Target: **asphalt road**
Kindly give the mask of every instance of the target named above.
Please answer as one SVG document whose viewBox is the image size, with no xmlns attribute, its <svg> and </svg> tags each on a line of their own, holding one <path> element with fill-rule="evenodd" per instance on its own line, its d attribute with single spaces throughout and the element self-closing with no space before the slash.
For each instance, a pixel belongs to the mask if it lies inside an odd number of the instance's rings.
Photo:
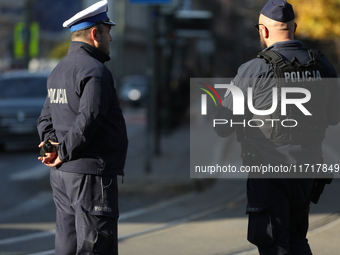
<svg viewBox="0 0 340 255">
<path fill-rule="evenodd" d="M 22 145 L 13 143 L 7 145 L 7 150 L 0 153 L 0 255 L 42 254 L 53 254 L 54 243 L 55 208 L 52 198 L 52 194 L 49 183 L 49 173 L 50 169 L 37 160 L 39 154 L 39 150 L 36 144 L 28 144 Z M 153 198 L 149 196 L 140 196 L 122 195 L 120 198 L 120 207 L 121 213 L 143 207 L 147 206 L 158 201 L 163 198 L 157 195 Z M 142 109 L 133 109 L 127 109 L 125 114 L 129 136 L 133 136 L 137 133 L 142 132 L 145 128 L 145 111 Z M 129 154 L 134 153 L 134 148 L 129 148 Z"/>
<path fill-rule="evenodd" d="M 218 179 L 212 187 L 201 192 L 191 192 L 174 197 L 170 197 L 157 194 L 142 196 L 138 194 L 128 195 L 121 195 L 120 200 L 121 215 L 119 222 L 119 250 L 121 255 L 130 255 L 134 254 L 147 255 L 175 255 L 179 254 L 192 255 L 250 255 L 257 254 L 256 248 L 246 241 L 247 219 L 244 212 L 246 203 L 245 190 L 245 179 Z M 0 255 L 45 255 L 54 254 L 54 231 L 55 215 L 51 192 L 48 181 L 49 169 L 37 161 L 38 149 L 31 150 L 11 150 L 0 154 Z M 331 185 L 327 186 L 319 204 L 311 207 L 309 240 L 314 253 L 319 255 L 340 254 L 340 246 L 338 239 L 340 232 L 340 205 L 338 195 L 340 191 L 340 179 L 335 179 Z M 337 152 L 340 148 L 339 126 L 329 130 L 325 145 L 325 159 L 328 164 L 339 163 Z M 143 118 L 138 114 L 127 118 L 129 131 L 132 135 L 144 128 Z M 239 151 L 230 149 L 226 161 L 232 158 L 239 158 Z M 233 148 L 237 146 L 236 141 L 231 141 L 224 145 Z M 132 147 L 131 153 L 135 153 Z"/>
</svg>

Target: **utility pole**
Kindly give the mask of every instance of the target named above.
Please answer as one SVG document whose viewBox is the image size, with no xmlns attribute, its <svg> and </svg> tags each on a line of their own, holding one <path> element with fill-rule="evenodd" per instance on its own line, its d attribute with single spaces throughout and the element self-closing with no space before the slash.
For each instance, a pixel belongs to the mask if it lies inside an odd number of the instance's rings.
<svg viewBox="0 0 340 255">
<path fill-rule="evenodd" d="M 161 70 L 169 67 L 170 61 L 167 57 L 167 65 L 160 61 L 160 59 L 164 53 L 164 49 L 162 49 L 160 44 L 161 32 L 163 33 L 163 40 L 166 38 L 164 34 L 168 31 L 164 31 L 165 12 L 173 13 L 181 3 L 181 0 L 155 0 L 153 4 L 150 3 L 148 10 L 149 10 L 149 28 L 150 26 L 149 35 L 149 68 L 148 72 L 149 76 L 149 93 L 147 125 L 146 153 L 145 172 L 149 174 L 152 170 L 152 162 L 153 156 L 157 156 L 161 154 L 160 136 L 160 101 L 163 101 L 168 108 L 169 102 L 169 96 L 167 95 L 160 100 L 159 97 L 160 97 L 159 93 L 161 84 L 169 87 L 168 81 L 164 81 L 164 77 L 161 77 Z M 168 69 L 164 74 L 168 79 L 170 75 Z M 169 92 L 169 88 L 163 89 L 165 93 Z M 160 31 L 161 23 L 163 26 L 163 31 Z M 158 4 L 154 3 L 158 1 Z M 164 4 L 167 5 L 165 8 Z M 165 30 L 167 30 L 166 26 Z"/>
<path fill-rule="evenodd" d="M 150 173 L 152 170 L 152 160 L 154 155 L 160 155 L 160 120 L 159 116 L 160 111 L 159 106 L 159 89 L 162 82 L 162 77 L 160 76 L 162 64 L 160 60 L 162 52 L 161 47 L 159 42 L 160 38 L 160 24 L 164 19 L 164 15 L 161 11 L 165 4 L 171 9 L 179 4 L 182 0 L 130 0 L 130 3 L 135 4 L 148 4 L 149 26 L 149 49 L 148 53 L 149 63 L 148 67 L 149 87 L 149 96 L 147 112 L 147 125 L 145 154 L 145 165 L 144 169 L 146 173 Z"/>
<path fill-rule="evenodd" d="M 122 78 L 123 78 L 124 74 L 124 67 L 125 63 L 124 58 L 124 42 L 125 20 L 125 13 L 126 5 L 125 0 L 115 0 L 115 20 L 112 20 L 117 24 L 114 28 L 115 37 L 115 42 L 113 45 L 115 54 L 115 58 L 114 69 L 115 78 L 119 83 Z"/>
<path fill-rule="evenodd" d="M 149 53 L 149 92 L 147 124 L 146 152 L 145 172 L 150 173 L 152 170 L 152 159 L 154 154 L 158 152 L 159 148 L 158 144 L 159 140 L 158 131 L 158 104 L 157 99 L 159 78 L 158 77 L 159 73 L 158 56 L 158 30 L 159 10 L 159 6 L 149 6 L 149 28 L 150 26 L 149 39 L 150 44 Z"/>
<path fill-rule="evenodd" d="M 28 69 L 28 67 L 30 59 L 30 53 L 29 49 L 30 41 L 30 25 L 32 21 L 32 0 L 26 0 L 25 5 L 25 19 L 23 32 L 24 36 L 24 52 L 23 67 L 26 69 Z"/>
</svg>

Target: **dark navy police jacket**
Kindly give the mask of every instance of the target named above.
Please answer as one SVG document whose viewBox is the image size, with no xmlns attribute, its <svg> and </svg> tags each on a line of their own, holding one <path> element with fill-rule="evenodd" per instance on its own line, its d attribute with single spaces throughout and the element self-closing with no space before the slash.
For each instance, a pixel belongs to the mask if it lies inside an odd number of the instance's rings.
<svg viewBox="0 0 340 255">
<path fill-rule="evenodd" d="M 239 87 L 242 91 L 244 95 L 247 95 L 247 87 L 253 87 L 253 104 L 255 109 L 265 109 L 265 107 L 272 105 L 272 88 L 276 86 L 276 82 L 274 78 L 274 73 L 270 64 L 265 63 L 263 59 L 255 58 L 241 65 L 236 76 L 233 81 L 235 86 Z M 264 139 L 245 138 L 240 142 L 246 144 L 251 144 L 257 148 L 265 162 L 273 165 L 282 164 L 302 164 L 304 163 L 317 164 L 321 162 L 322 154 L 322 147 L 320 143 L 305 145 L 281 144 L 272 142 Z M 302 64 L 306 64 L 310 59 L 307 51 L 304 46 L 300 41 L 293 40 L 289 41 L 279 42 L 272 45 L 264 50 L 273 50 L 278 52 L 290 61 L 296 56 Z M 339 123 L 340 119 L 340 90 L 338 85 L 330 88 L 331 92 L 328 100 L 327 115 L 328 125 L 335 125 Z M 218 109 L 215 115 L 215 119 L 233 119 L 233 96 L 226 96 L 222 102 L 223 106 Z M 226 137 L 232 134 L 236 129 L 227 125 L 216 125 L 215 130 L 219 136 Z M 329 73 L 329 77 L 337 77 L 337 74 L 333 67 L 326 57 L 321 58 L 322 63 Z M 244 101 L 247 102 L 247 97 Z"/>
<path fill-rule="evenodd" d="M 47 138 L 60 143 L 59 154 L 63 163 L 57 166 L 58 170 L 77 173 L 101 175 L 124 175 L 123 169 L 125 164 L 128 142 L 125 121 L 120 107 L 111 72 L 103 63 L 110 60 L 109 56 L 90 45 L 82 42 L 71 42 L 67 56 L 59 63 L 49 76 L 47 83 L 47 90 L 48 94 L 42 111 L 38 121 L 38 131 L 42 142 Z"/>
</svg>

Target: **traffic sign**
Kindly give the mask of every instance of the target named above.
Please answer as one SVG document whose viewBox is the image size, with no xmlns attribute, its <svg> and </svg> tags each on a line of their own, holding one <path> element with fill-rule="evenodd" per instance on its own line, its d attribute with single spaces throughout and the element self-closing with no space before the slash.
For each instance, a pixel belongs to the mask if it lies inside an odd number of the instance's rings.
<svg viewBox="0 0 340 255">
<path fill-rule="evenodd" d="M 26 25 L 22 22 L 20 22 L 15 25 L 14 30 L 14 56 L 17 58 L 23 58 L 25 54 L 25 41 Z M 30 58 L 35 57 L 38 55 L 39 47 L 39 24 L 36 22 L 34 22 L 30 24 L 29 29 L 29 43 L 28 48 Z"/>
</svg>

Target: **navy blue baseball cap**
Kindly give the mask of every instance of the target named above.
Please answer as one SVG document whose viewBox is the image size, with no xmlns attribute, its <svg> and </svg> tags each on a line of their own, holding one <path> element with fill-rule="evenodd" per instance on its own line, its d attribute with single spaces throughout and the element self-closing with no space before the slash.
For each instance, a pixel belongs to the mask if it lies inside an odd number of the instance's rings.
<svg viewBox="0 0 340 255">
<path fill-rule="evenodd" d="M 294 11 L 292 5 L 286 2 L 288 1 L 284 0 L 269 0 L 260 12 L 260 13 L 269 18 L 276 21 L 283 22 L 287 22 L 293 20 L 295 17 Z"/>
</svg>

